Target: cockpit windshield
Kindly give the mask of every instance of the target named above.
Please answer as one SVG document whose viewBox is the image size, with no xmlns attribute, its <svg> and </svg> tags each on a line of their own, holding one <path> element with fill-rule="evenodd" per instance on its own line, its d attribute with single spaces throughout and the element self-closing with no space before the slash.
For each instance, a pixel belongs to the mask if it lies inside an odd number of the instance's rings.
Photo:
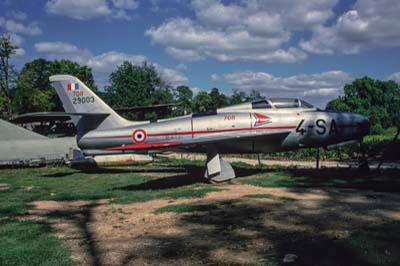
<svg viewBox="0 0 400 266">
<path fill-rule="evenodd" d="M 256 101 L 253 101 L 252 104 L 252 109 L 261 109 L 272 108 L 268 101 L 264 100 L 260 100 Z"/>
<path fill-rule="evenodd" d="M 303 100 L 300 100 L 301 106 L 303 108 L 314 108 L 314 106 L 307 102 Z"/>
<path fill-rule="evenodd" d="M 298 99 L 288 98 L 272 98 L 274 99 L 270 99 L 270 100 L 274 107 L 279 109 L 280 108 L 298 108 L 300 107 L 300 103 Z"/>
</svg>

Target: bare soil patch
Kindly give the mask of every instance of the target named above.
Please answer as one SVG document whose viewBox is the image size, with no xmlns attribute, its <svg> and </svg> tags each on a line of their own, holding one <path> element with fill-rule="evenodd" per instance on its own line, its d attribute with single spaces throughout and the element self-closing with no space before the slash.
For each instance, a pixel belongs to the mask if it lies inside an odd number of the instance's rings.
<svg viewBox="0 0 400 266">
<path fill-rule="evenodd" d="M 314 265 L 320 261 L 318 250 L 310 250 L 309 246 L 347 237 L 361 227 L 396 222 L 400 221 L 400 196 L 392 193 L 383 193 L 345 189 L 304 189 L 262 188 L 249 185 L 228 184 L 219 186 L 223 191 L 209 193 L 206 197 L 199 199 L 163 199 L 126 205 L 112 204 L 106 200 L 64 202 L 46 201 L 34 202 L 35 208 L 30 211 L 30 219 L 43 220 L 50 223 L 56 235 L 65 240 L 72 254 L 72 259 L 80 265 L 218 265 L 224 263 L 256 263 L 278 257 L 280 264 L 285 254 L 293 253 L 300 257 L 296 263 Z M 179 214 L 175 213 L 154 214 L 157 208 L 173 204 L 192 204 L 214 206 L 205 210 Z M 256 194 L 269 194 L 274 197 L 257 199 L 244 196 Z M 296 199 L 290 202 L 279 200 L 283 197 Z M 349 256 L 349 262 L 357 263 L 354 259 Z"/>
</svg>

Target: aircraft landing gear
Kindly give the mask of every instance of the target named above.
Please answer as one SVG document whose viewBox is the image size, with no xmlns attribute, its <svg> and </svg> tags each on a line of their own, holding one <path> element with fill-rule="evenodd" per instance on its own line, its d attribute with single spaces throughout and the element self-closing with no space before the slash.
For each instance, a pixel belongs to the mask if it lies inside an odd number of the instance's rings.
<svg viewBox="0 0 400 266">
<path fill-rule="evenodd" d="M 219 183 L 231 180 L 232 179 L 236 178 L 236 176 L 234 170 L 230 164 L 221 158 L 220 157 L 215 147 L 208 147 L 207 152 L 207 157 L 206 170 L 204 176 L 208 180 L 213 183 Z"/>
</svg>

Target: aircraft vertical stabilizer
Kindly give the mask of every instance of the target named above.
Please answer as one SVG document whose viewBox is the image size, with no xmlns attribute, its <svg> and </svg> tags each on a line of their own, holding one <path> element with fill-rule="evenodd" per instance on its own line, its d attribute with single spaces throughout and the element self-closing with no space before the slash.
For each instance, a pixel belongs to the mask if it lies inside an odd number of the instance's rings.
<svg viewBox="0 0 400 266">
<path fill-rule="evenodd" d="M 77 128 L 78 132 L 78 138 L 88 131 L 94 129 L 108 129 L 126 126 L 131 123 L 120 116 L 113 110 L 100 98 L 93 92 L 82 82 L 76 77 L 69 75 L 55 75 L 50 77 L 51 82 L 62 102 L 65 110 L 69 115 L 70 113 L 73 122 Z"/>
</svg>

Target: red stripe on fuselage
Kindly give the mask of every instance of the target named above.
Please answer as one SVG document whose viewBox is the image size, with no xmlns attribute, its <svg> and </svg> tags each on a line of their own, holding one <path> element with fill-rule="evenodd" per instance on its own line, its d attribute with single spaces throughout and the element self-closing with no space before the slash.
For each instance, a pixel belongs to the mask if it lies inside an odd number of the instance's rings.
<svg viewBox="0 0 400 266">
<path fill-rule="evenodd" d="M 176 132 L 164 133 L 148 134 L 148 136 L 156 137 L 165 136 L 183 135 L 194 134 L 201 134 L 220 133 L 230 132 L 247 131 L 267 130 L 274 130 L 293 129 L 297 127 L 295 126 L 283 126 L 281 127 L 270 127 L 250 128 L 243 128 L 233 129 L 213 130 L 205 130 L 189 132 Z"/>
<path fill-rule="evenodd" d="M 205 134 L 222 133 L 229 132 L 248 131 L 269 130 L 283 130 L 294 129 L 297 127 L 295 126 L 280 126 L 276 127 L 269 127 L 247 128 L 228 129 L 216 130 L 207 130 L 195 131 L 179 132 L 157 133 L 151 134 L 147 134 L 148 137 L 156 137 L 169 136 L 188 135 Z M 89 137 L 85 137 L 85 139 L 92 139 L 123 138 L 129 138 L 132 136 L 128 135 L 126 136 L 111 136 Z"/>
</svg>

